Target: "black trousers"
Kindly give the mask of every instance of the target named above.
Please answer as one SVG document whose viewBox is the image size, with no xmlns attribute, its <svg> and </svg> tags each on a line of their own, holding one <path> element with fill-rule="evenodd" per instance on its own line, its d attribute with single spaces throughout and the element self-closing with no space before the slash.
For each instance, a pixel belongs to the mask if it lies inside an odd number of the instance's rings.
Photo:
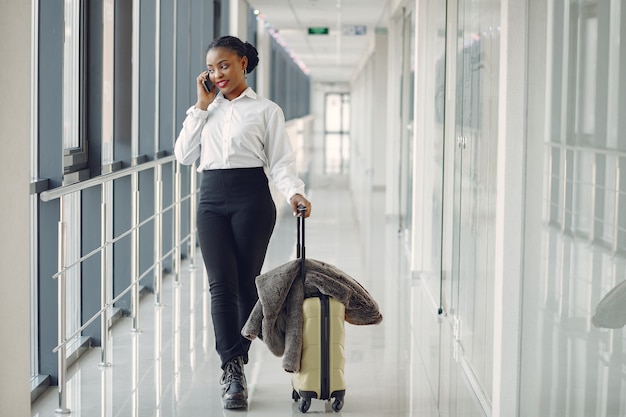
<svg viewBox="0 0 626 417">
<path fill-rule="evenodd" d="M 211 310 L 216 342 L 216 349 L 220 357 L 222 369 L 230 359 L 241 355 L 247 363 L 249 349 L 251 341 L 242 337 L 240 332 L 254 306 L 258 299 L 255 281 L 261 270 L 276 220 L 276 208 L 269 190 L 267 178 L 262 168 L 244 168 L 240 169 L 208 170 L 203 173 L 198 209 L 197 228 L 201 250 L 208 275 L 211 298 Z"/>
</svg>

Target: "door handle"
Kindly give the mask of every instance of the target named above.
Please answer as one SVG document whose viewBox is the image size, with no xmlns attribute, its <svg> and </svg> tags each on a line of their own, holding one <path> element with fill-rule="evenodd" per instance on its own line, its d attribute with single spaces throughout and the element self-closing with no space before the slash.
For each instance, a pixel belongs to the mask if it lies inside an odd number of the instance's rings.
<svg viewBox="0 0 626 417">
<path fill-rule="evenodd" d="M 467 138 L 463 136 L 458 136 L 457 139 L 457 146 L 460 148 L 464 149 L 466 148 Z"/>
</svg>

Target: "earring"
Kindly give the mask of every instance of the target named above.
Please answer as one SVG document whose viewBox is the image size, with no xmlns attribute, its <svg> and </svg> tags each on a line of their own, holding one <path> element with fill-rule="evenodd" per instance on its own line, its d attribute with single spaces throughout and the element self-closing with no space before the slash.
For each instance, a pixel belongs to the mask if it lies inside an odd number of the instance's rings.
<svg viewBox="0 0 626 417">
<path fill-rule="evenodd" d="M 247 78 L 247 69 L 243 69 L 243 72 L 244 78 Z"/>
</svg>

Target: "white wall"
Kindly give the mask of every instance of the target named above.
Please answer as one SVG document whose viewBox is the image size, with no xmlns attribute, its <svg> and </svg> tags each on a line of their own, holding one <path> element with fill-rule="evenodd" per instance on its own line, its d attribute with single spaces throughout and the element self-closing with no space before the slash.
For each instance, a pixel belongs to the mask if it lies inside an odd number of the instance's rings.
<svg viewBox="0 0 626 417">
<path fill-rule="evenodd" d="M 247 27 L 247 23 L 248 3 L 244 0 L 230 0 L 229 7 L 229 34 L 240 38 L 245 40 L 246 36 Z"/>
<path fill-rule="evenodd" d="M 373 35 L 369 51 L 364 57 L 356 72 L 352 76 L 350 88 L 351 101 L 350 140 L 350 180 L 351 190 L 357 210 L 354 214 L 358 220 L 363 242 L 368 242 L 364 247 L 365 268 L 374 276 L 384 276 L 384 264 L 373 261 L 384 245 L 385 213 L 385 197 L 387 190 L 387 154 L 389 146 L 387 108 L 388 97 L 387 78 L 389 61 L 388 50 L 388 34 L 380 30 Z"/>
<path fill-rule="evenodd" d="M 2 130 L 3 161 L 0 165 L 0 192 L 2 199 L 0 206 L 0 228 L 2 235 L 0 242 L 0 262 L 2 269 L 0 276 L 0 310 L 1 316 L 0 327 L 0 413 L 4 416 L 24 417 L 30 415 L 29 356 L 30 303 L 29 298 L 30 285 L 29 272 L 29 189 L 30 143 L 31 2 L 20 0 L 0 0 L 0 54 L 3 58 L 3 63 L 0 67 L 0 79 L 4 80 L 0 87 L 0 96 L 4 102 L 0 115 Z"/>
<path fill-rule="evenodd" d="M 255 46 L 257 49 L 260 58 L 259 63 L 256 69 L 256 91 L 260 96 L 268 98 L 270 97 L 270 76 L 271 72 L 270 68 L 271 58 L 271 41 L 270 36 L 264 26 L 264 22 L 257 19 L 257 41 Z"/>
</svg>

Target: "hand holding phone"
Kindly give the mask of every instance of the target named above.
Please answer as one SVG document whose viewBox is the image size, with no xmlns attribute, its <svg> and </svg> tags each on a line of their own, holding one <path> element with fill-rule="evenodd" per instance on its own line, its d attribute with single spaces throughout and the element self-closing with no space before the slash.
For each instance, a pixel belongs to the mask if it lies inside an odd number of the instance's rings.
<svg viewBox="0 0 626 417">
<path fill-rule="evenodd" d="M 197 76 L 196 81 L 199 85 L 197 83 L 197 101 L 195 107 L 203 110 L 207 109 L 214 99 L 217 93 L 217 89 L 215 85 L 211 82 L 209 76 L 208 71 L 205 71 Z"/>
</svg>

